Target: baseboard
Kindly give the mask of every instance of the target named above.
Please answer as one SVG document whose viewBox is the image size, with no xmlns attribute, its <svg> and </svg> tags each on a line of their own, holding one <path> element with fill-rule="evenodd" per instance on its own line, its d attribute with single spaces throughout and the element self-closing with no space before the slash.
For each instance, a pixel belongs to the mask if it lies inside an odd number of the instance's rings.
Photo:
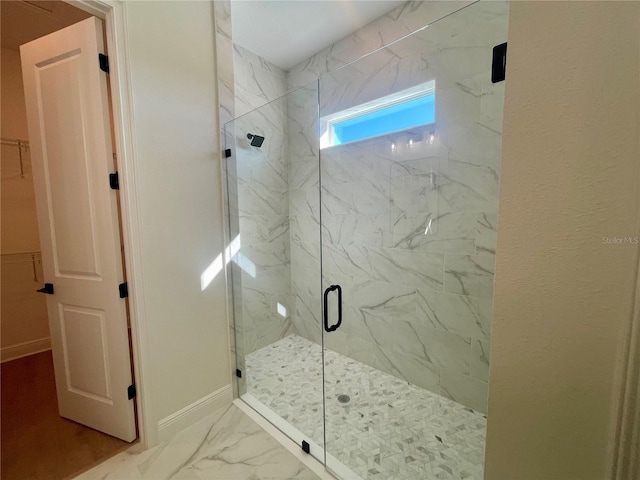
<svg viewBox="0 0 640 480">
<path fill-rule="evenodd" d="M 51 341 L 50 337 L 40 339 L 22 343 L 1 348 L 0 357 L 2 363 L 46 351 L 51 350 Z"/>
<path fill-rule="evenodd" d="M 182 430 L 190 426 L 199 420 L 221 408 L 229 406 L 233 400 L 233 396 L 231 384 L 229 384 L 187 406 L 180 410 L 162 419 L 158 422 L 159 440 L 161 442 L 168 440 Z"/>
</svg>

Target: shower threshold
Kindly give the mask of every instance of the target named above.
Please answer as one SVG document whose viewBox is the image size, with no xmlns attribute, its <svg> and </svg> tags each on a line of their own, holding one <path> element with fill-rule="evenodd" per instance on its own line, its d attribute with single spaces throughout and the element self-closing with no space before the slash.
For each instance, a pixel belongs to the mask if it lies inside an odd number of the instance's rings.
<svg viewBox="0 0 640 480">
<path fill-rule="evenodd" d="M 298 445 L 302 445 L 303 440 L 309 443 L 310 453 L 315 459 L 324 464 L 324 455 L 322 446 L 309 438 L 287 421 L 281 417 L 250 393 L 245 393 L 240 398 L 264 418 Z M 326 466 L 327 470 L 337 478 L 344 480 L 363 480 L 362 478 L 332 455 L 327 452 Z"/>
<path fill-rule="evenodd" d="M 483 471 L 486 417 L 481 413 L 330 350 L 325 350 L 324 367 L 327 380 L 324 389 L 326 404 L 323 409 L 322 347 L 297 335 L 291 335 L 246 356 L 247 392 L 241 398 L 276 427 L 300 445 L 303 439 L 310 444 L 310 453 L 322 462 L 325 439 L 327 448 L 327 468 L 341 479 L 386 480 L 461 479 L 483 479 Z M 346 403 L 340 401 L 341 394 L 350 398 Z"/>
</svg>

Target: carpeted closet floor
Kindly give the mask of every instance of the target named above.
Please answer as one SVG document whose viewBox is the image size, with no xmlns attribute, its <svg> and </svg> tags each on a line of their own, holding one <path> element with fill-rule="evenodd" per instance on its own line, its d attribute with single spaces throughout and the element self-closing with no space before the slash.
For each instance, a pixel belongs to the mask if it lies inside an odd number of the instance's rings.
<svg viewBox="0 0 640 480">
<path fill-rule="evenodd" d="M 51 352 L 49 351 L 3 363 L 1 367 L 1 475 L 3 480 L 55 480 L 71 478 L 129 447 L 128 443 L 63 418 L 58 415 L 58 410 Z"/>
</svg>

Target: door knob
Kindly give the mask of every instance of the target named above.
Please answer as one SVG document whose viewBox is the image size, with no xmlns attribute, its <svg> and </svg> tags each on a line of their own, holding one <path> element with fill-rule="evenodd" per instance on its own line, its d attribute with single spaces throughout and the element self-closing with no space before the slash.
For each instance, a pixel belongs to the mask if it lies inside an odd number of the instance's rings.
<svg viewBox="0 0 640 480">
<path fill-rule="evenodd" d="M 43 288 L 37 290 L 37 292 L 49 294 L 54 294 L 54 285 L 51 283 L 45 283 Z"/>
</svg>

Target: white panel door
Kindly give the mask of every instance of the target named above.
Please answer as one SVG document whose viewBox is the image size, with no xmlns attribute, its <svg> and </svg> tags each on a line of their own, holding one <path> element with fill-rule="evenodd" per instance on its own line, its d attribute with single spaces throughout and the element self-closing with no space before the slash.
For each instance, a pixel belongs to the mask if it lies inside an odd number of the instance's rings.
<svg viewBox="0 0 640 480">
<path fill-rule="evenodd" d="M 53 284 L 53 294 L 47 295 L 47 302 L 60 415 L 126 441 L 133 441 L 136 437 L 134 402 L 128 399 L 127 388 L 132 382 L 126 304 L 119 294 L 119 284 L 124 282 L 121 254 L 116 192 L 110 189 L 108 176 L 113 170 L 106 74 L 99 69 L 98 54 L 104 52 L 101 20 L 90 18 L 81 22 L 22 46 L 21 53 L 39 227 L 45 282 Z"/>
</svg>

